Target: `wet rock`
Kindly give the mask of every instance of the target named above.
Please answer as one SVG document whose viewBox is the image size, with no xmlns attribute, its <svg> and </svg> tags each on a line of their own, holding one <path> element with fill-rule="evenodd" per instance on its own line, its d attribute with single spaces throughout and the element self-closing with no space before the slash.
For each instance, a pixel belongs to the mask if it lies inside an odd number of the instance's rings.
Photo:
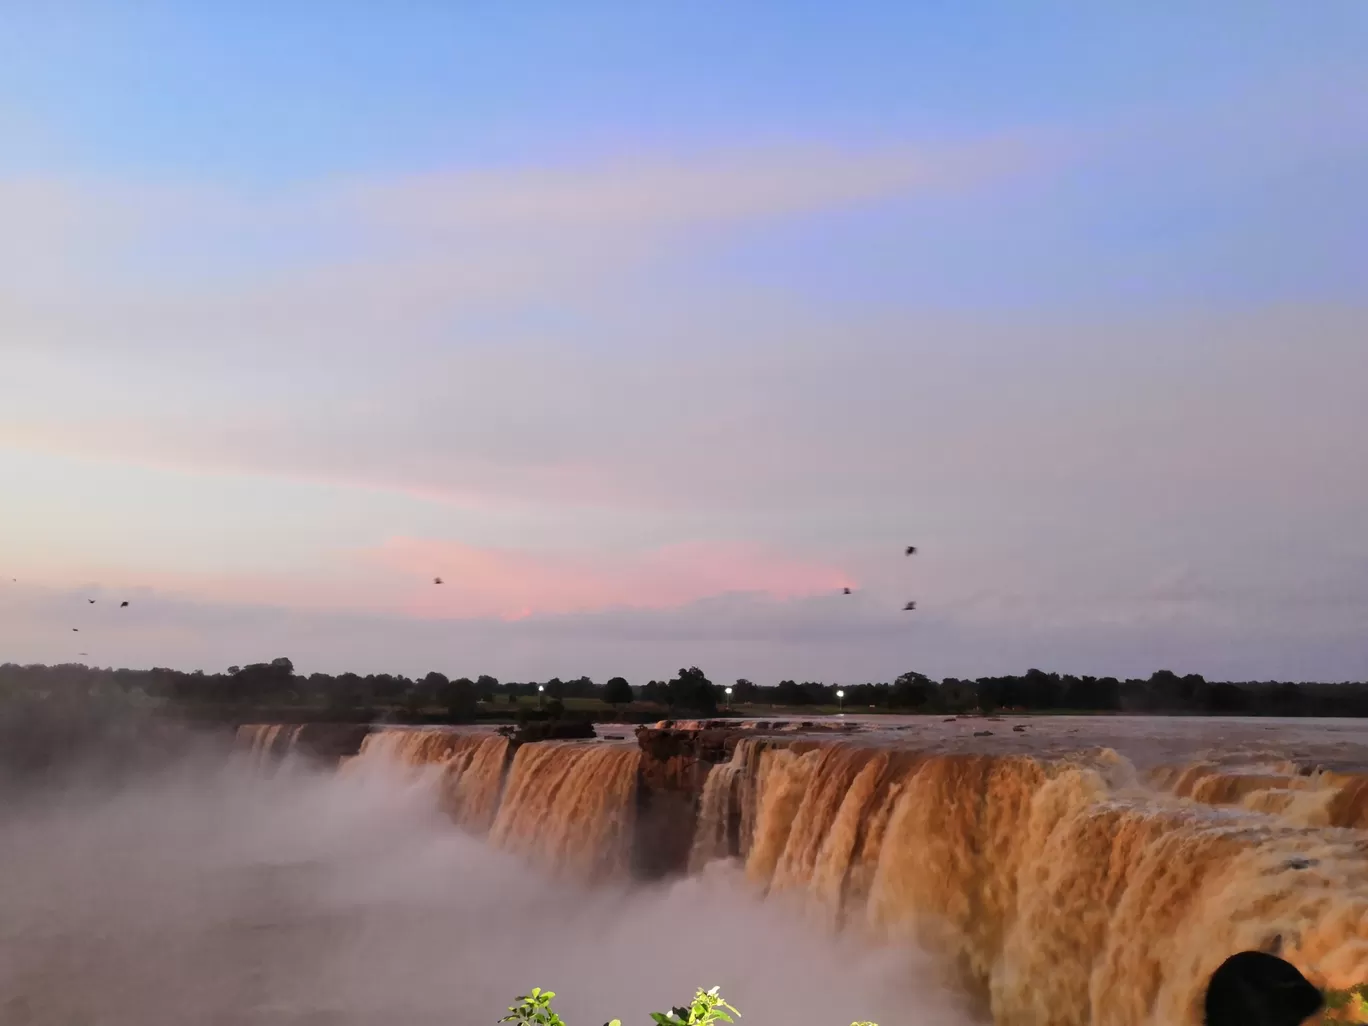
<svg viewBox="0 0 1368 1026">
<path fill-rule="evenodd" d="M 309 723 L 301 727 L 293 742 L 293 750 L 297 753 L 328 761 L 357 754 L 365 737 L 371 732 L 371 726 L 366 724 Z"/>
<path fill-rule="evenodd" d="M 519 725 L 511 736 L 516 744 L 550 740 L 590 739 L 597 737 L 592 722 L 576 720 L 543 720 L 533 721 Z"/>
</svg>

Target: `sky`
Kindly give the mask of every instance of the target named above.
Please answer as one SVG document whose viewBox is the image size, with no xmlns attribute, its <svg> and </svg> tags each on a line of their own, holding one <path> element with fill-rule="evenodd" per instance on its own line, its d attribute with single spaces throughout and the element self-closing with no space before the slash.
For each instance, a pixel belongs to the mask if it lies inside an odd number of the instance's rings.
<svg viewBox="0 0 1368 1026">
<path fill-rule="evenodd" d="M 697 664 L 714 679 L 888 680 L 907 669 L 951 677 L 1044 669 L 1125 676 L 1166 668 L 1232 679 L 1368 679 L 1368 8 L 1355 0 L 1122 4 L 1038 3 L 458 4 L 80 2 L 12 6 L 0 42 L 0 660 L 206 669 L 289 655 L 300 670 L 651 679 Z"/>
</svg>

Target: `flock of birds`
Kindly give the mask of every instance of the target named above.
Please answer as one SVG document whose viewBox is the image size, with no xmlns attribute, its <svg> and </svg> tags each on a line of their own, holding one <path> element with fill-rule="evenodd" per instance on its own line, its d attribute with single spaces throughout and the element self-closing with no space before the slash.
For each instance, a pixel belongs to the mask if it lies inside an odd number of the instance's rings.
<svg viewBox="0 0 1368 1026">
<path fill-rule="evenodd" d="M 127 609 L 129 606 L 129 602 L 126 598 L 124 601 L 119 603 L 119 609 Z M 70 632 L 76 635 L 81 632 L 81 628 L 77 627 L 73 627 Z M 92 606 L 97 602 L 92 599 L 86 599 Z M 89 655 L 89 653 L 77 653 L 77 655 Z"/>
<path fill-rule="evenodd" d="M 123 600 L 119 602 L 118 608 L 122 609 L 130 606 L 130 600 Z M 93 598 L 87 598 L 86 600 L 89 605 L 95 605 L 98 599 Z M 80 627 L 71 627 L 71 633 L 80 633 Z M 89 654 L 86 652 L 79 652 L 78 655 L 83 657 Z M 18 583 L 18 578 L 11 578 L 12 583 Z"/>
<path fill-rule="evenodd" d="M 916 611 L 916 601 L 909 600 L 903 607 L 903 611 Z M 917 550 L 916 546 L 908 545 L 905 550 L 905 556 L 910 556 L 916 554 Z M 852 595 L 852 589 L 847 586 L 842 589 L 844 595 Z"/>
<path fill-rule="evenodd" d="M 917 602 L 908 600 L 903 607 L 903 611 L 915 611 Z M 905 550 L 905 556 L 911 556 L 917 553 L 917 548 L 913 545 L 908 545 Z M 433 585 L 441 585 L 445 582 L 441 576 L 434 576 Z M 130 603 L 127 599 L 118 603 L 120 609 L 129 607 Z M 842 589 L 844 595 L 852 595 L 852 589 L 847 586 Z M 89 597 L 86 602 L 91 605 L 96 604 L 97 600 Z M 71 631 L 79 634 L 80 628 L 72 626 Z M 78 653 L 83 656 L 88 653 Z M 17 579 L 12 579 L 17 583 Z"/>
<path fill-rule="evenodd" d="M 903 611 L 915 611 L 916 607 L 916 601 L 908 600 L 903 607 Z M 908 545 L 905 549 L 905 556 L 911 556 L 916 554 L 918 550 L 915 545 Z M 444 582 L 442 576 L 435 576 L 433 579 L 433 585 L 442 585 Z M 852 595 L 852 589 L 847 586 L 843 588 L 843 595 Z"/>
</svg>

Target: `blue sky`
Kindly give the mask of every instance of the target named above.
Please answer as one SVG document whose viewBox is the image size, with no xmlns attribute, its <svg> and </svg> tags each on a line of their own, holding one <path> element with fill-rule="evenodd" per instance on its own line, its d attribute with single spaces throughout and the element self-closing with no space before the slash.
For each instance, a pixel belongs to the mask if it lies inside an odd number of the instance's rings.
<svg viewBox="0 0 1368 1026">
<path fill-rule="evenodd" d="M 0 527 L 0 658 L 54 661 L 78 656 L 70 629 L 88 594 L 137 594 L 136 614 L 82 631 L 78 649 L 99 664 L 205 666 L 290 654 L 303 668 L 657 677 L 688 661 L 719 677 L 885 679 L 908 668 L 962 676 L 1034 665 L 1093 673 L 1146 673 L 1162 664 L 1219 675 L 1361 678 L 1368 661 L 1368 456 L 1364 295 L 1368 295 L 1368 16 L 1361 4 L 1174 4 L 405 5 L 397 14 L 361 4 L 78 4 L 11 11 L 0 53 Z M 915 562 L 894 557 L 908 540 L 924 548 Z"/>
</svg>

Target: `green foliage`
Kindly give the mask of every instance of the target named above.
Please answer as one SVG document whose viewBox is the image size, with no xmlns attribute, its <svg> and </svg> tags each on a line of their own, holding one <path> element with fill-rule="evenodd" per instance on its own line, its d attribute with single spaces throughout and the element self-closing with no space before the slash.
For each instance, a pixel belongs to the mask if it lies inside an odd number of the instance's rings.
<svg viewBox="0 0 1368 1026">
<path fill-rule="evenodd" d="M 720 995 L 719 986 L 708 990 L 698 989 L 690 1006 L 676 1006 L 669 1013 L 651 1012 L 651 1018 L 657 1026 L 711 1026 L 718 1023 L 731 1023 L 742 1014 Z M 516 1026 L 565 1026 L 564 1022 L 550 1006 L 556 992 L 533 988 L 529 994 L 518 997 L 518 1004 L 509 1007 L 510 1014 L 499 1019 L 498 1023 L 512 1023 Z M 850 1026 L 878 1026 L 874 1022 L 860 1021 Z M 603 1026 L 621 1026 L 621 1021 L 615 1018 Z"/>
<path fill-rule="evenodd" d="M 1368 1020 L 1368 983 L 1341 990 L 1329 989 L 1324 990 L 1325 1011 L 1312 1022 L 1318 1023 L 1362 1023 Z"/>
<path fill-rule="evenodd" d="M 651 1014 L 651 1018 L 660 1026 L 710 1026 L 716 1022 L 732 1023 L 733 1019 L 729 1012 L 740 1018 L 740 1013 L 720 996 L 719 988 L 715 986 L 708 991 L 698 990 L 691 1005 L 687 1007 L 675 1007 L 669 1014 L 657 1012 Z"/>
<path fill-rule="evenodd" d="M 519 997 L 517 1005 L 509 1006 L 509 1015 L 497 1020 L 501 1023 L 513 1023 L 517 1026 L 564 1026 L 563 1020 L 551 1008 L 551 1000 L 555 995 L 554 991 L 544 991 L 540 988 L 533 988 L 530 993 Z"/>
</svg>

